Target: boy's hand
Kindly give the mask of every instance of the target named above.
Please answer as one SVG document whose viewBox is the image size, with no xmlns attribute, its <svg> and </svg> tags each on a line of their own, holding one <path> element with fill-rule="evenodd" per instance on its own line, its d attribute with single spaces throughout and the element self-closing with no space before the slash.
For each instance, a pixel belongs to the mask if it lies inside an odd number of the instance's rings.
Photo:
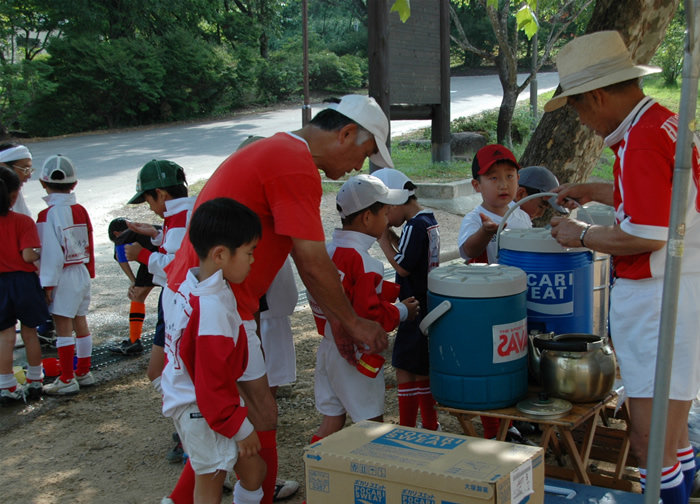
<svg viewBox="0 0 700 504">
<path fill-rule="evenodd" d="M 126 244 L 124 247 L 126 257 L 130 261 L 137 261 L 140 252 L 144 248 L 138 243 L 134 243 L 132 244 Z"/>
<path fill-rule="evenodd" d="M 129 229 L 137 233 L 148 236 L 154 239 L 158 235 L 158 231 L 153 225 L 144 223 L 136 223 L 127 221 L 127 225 Z"/>
<path fill-rule="evenodd" d="M 496 234 L 499 225 L 495 223 L 492 219 L 483 213 L 478 214 L 481 218 L 483 230 L 491 234 Z M 507 222 L 504 226 L 504 229 L 507 225 Z"/>
<path fill-rule="evenodd" d="M 53 296 L 53 292 L 54 288 L 52 287 L 44 287 L 44 292 L 47 305 L 52 303 Z"/>
<path fill-rule="evenodd" d="M 408 313 L 407 320 L 414 320 L 418 314 L 420 310 L 419 302 L 415 299 L 416 298 L 412 296 L 401 301 L 401 303 L 405 305 L 408 309 Z"/>
<path fill-rule="evenodd" d="M 261 447 L 260 441 L 256 432 L 254 430 L 250 435 L 243 440 L 237 442 L 238 447 L 239 451 L 239 459 L 251 457 L 255 455 L 260 451 Z"/>
</svg>

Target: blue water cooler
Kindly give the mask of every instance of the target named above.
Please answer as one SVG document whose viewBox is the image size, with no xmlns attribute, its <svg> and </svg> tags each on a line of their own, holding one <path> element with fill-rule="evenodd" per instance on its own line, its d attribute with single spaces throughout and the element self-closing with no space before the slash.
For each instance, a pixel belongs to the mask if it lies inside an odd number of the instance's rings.
<svg viewBox="0 0 700 504">
<path fill-rule="evenodd" d="M 429 337 L 431 392 L 440 404 L 463 409 L 484 410 L 511 406 L 526 396 L 528 382 L 527 359 L 527 338 L 526 275 L 521 269 L 500 265 L 466 265 L 461 264 L 434 268 L 428 276 L 428 313 L 421 323 L 421 328 Z"/>
<path fill-rule="evenodd" d="M 594 265 L 592 252 L 585 248 L 564 248 L 552 237 L 549 229 L 541 228 L 507 229 L 500 234 L 499 253 L 499 263 L 520 268 L 527 273 L 527 314 L 529 331 L 535 330 L 542 333 L 553 332 L 557 334 L 576 333 L 593 333 Z"/>
</svg>

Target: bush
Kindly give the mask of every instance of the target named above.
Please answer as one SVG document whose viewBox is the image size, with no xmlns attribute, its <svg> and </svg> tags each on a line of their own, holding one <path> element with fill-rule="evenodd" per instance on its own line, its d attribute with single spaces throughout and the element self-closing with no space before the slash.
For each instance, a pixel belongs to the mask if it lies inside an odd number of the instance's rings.
<svg viewBox="0 0 700 504">
<path fill-rule="evenodd" d="M 652 59 L 651 64 L 656 65 L 662 68 L 662 74 L 664 81 L 667 85 L 677 85 L 677 78 L 681 75 L 684 55 L 685 33 L 685 19 L 683 7 L 681 3 L 668 28 L 661 45 Z"/>
<path fill-rule="evenodd" d="M 0 136 L 7 134 L 10 129 L 26 130 L 31 129 L 27 122 L 26 111 L 35 103 L 51 93 L 55 87 L 48 79 L 51 69 L 48 64 L 40 59 L 34 60 L 23 60 L 19 63 L 13 64 L 4 62 L 0 64 L 0 120 Z"/>
<path fill-rule="evenodd" d="M 469 117 L 460 117 L 451 122 L 450 132 L 478 132 L 486 134 L 488 144 L 497 142 L 497 126 L 499 109 L 492 109 Z M 514 144 L 519 144 L 528 140 L 531 134 L 530 127 L 531 129 L 532 116 L 528 106 L 525 104 L 520 104 L 516 106 L 513 116 L 511 127 L 511 133 Z M 430 135 L 430 130 L 427 130 L 427 135 Z"/>
<path fill-rule="evenodd" d="M 358 57 L 350 55 L 339 57 L 332 52 L 324 51 L 325 52 L 315 53 L 310 55 L 309 71 L 309 83 L 311 88 L 318 90 L 340 90 L 340 91 L 362 87 L 364 80 Z"/>
<path fill-rule="evenodd" d="M 280 51 L 275 53 L 269 58 L 260 62 L 257 79 L 257 88 L 259 97 L 263 102 L 268 103 L 278 102 L 286 99 L 295 93 L 299 92 L 303 86 L 302 62 L 300 53 L 295 54 L 284 51 Z"/>
</svg>

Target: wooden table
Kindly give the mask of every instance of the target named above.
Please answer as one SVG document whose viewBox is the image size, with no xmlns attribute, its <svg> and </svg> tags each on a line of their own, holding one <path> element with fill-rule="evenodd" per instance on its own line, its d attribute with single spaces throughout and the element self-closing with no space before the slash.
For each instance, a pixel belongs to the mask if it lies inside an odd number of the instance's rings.
<svg viewBox="0 0 700 504">
<path fill-rule="evenodd" d="M 446 412 L 456 417 L 466 435 L 474 437 L 478 436 L 471 420 L 478 415 L 508 420 L 501 422 L 496 439 L 504 441 L 511 420 L 526 421 L 539 424 L 542 435 L 540 445 L 546 450 L 551 447 L 560 465 L 545 465 L 545 476 L 592 485 L 628 491 L 632 490 L 632 482 L 622 479 L 629 450 L 629 418 L 626 404 L 620 409 L 621 417 L 627 424 L 627 430 L 611 429 L 605 426 L 598 426 L 598 421 L 602 416 L 607 420 L 607 412 L 617 395 L 612 391 L 601 402 L 573 404 L 572 410 L 563 417 L 555 419 L 536 419 L 521 412 L 515 406 L 506 408 L 490 410 L 466 410 L 437 405 L 436 409 Z M 615 459 L 615 472 L 613 477 L 588 471 L 589 460 L 597 430 L 616 431 L 620 442 Z M 579 446 L 571 433 L 579 427 L 583 428 L 584 434 Z M 562 463 L 561 456 L 564 452 L 570 457 L 572 468 L 561 467 Z M 532 392 L 528 395 L 536 398 L 536 393 Z"/>
</svg>

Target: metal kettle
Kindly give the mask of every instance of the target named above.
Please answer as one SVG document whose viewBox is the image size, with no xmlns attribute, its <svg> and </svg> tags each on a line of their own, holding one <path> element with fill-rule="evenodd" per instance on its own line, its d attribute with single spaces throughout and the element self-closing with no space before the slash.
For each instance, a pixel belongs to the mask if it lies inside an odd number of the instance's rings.
<svg viewBox="0 0 700 504">
<path fill-rule="evenodd" d="M 616 361 L 614 353 L 607 339 L 595 335 L 574 333 L 557 335 L 546 333 L 546 334 L 529 334 L 530 350 L 528 354 L 530 369 L 533 375 L 541 381 L 544 389 L 552 396 L 578 403 L 600 401 L 612 388 L 616 375 Z"/>
</svg>

